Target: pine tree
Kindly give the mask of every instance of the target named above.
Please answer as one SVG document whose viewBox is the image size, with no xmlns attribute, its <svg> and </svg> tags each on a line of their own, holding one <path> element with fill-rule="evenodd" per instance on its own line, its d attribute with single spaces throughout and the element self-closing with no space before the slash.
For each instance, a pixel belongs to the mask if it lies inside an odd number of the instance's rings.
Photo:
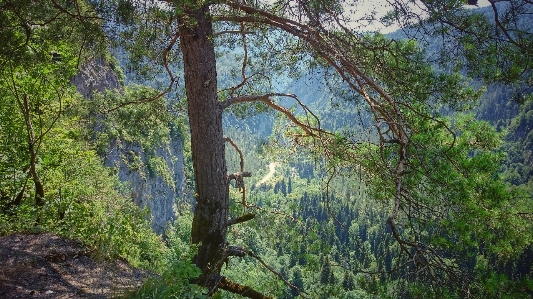
<svg viewBox="0 0 533 299">
<path fill-rule="evenodd" d="M 287 186 L 285 180 L 286 179 L 282 179 L 281 183 L 280 184 L 280 190 L 285 197 L 287 194 Z"/>
<path fill-rule="evenodd" d="M 347 271 L 344 274 L 342 284 L 343 289 L 346 291 L 351 291 L 355 289 L 355 283 L 352 275 Z"/>
<path fill-rule="evenodd" d="M 334 284 L 335 280 L 334 274 L 333 274 L 329 260 L 329 257 L 326 256 L 322 265 L 322 269 L 320 275 L 320 283 L 325 285 Z"/>
<path fill-rule="evenodd" d="M 293 270 L 293 277 L 291 281 L 291 283 L 301 291 L 305 290 L 304 289 L 304 284 L 302 272 L 300 267 L 294 267 Z M 292 297 L 290 298 L 295 298 L 298 294 L 297 290 L 291 289 L 291 293 Z"/>
</svg>

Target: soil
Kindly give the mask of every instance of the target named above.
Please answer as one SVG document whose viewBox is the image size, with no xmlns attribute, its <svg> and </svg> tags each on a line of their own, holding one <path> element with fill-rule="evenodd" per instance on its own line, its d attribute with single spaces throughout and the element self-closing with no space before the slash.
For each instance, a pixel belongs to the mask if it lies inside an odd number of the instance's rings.
<svg viewBox="0 0 533 299">
<path fill-rule="evenodd" d="M 0 237 L 0 298 L 102 298 L 116 298 L 121 297 L 127 292 L 139 287 L 150 274 L 146 272 L 132 267 L 122 260 L 112 262 L 98 261 L 91 257 L 91 253 L 78 242 L 62 238 L 50 233 L 43 233 L 39 234 L 16 234 Z"/>
</svg>

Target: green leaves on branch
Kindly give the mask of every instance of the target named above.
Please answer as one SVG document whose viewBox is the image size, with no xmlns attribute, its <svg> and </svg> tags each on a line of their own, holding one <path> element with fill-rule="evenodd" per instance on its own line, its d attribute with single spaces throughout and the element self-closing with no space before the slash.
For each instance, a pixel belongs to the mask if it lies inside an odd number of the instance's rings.
<svg viewBox="0 0 533 299">
<path fill-rule="evenodd" d="M 153 88 L 137 85 L 125 86 L 124 92 L 111 91 L 95 95 L 94 99 L 86 102 L 88 114 L 92 123 L 89 127 L 97 128 L 95 135 L 98 151 L 103 154 L 107 152 L 112 143 L 117 143 L 120 148 L 122 142 L 140 146 L 147 155 L 147 168 L 150 176 L 162 176 L 167 182 L 172 183 L 172 176 L 166 161 L 157 152 L 161 150 L 169 151 L 172 136 L 183 135 L 186 129 L 184 120 L 173 117 L 169 112 L 169 106 L 162 97 L 155 99 L 158 94 Z M 144 163 L 137 153 L 132 152 L 133 157 L 123 157 L 123 161 L 130 161 L 129 168 L 142 171 Z"/>
<path fill-rule="evenodd" d="M 405 173 L 402 177 L 402 204 L 405 208 L 409 207 L 401 218 L 405 226 L 406 238 L 419 242 L 431 244 L 443 250 L 471 250 L 476 251 L 480 248 L 489 252 L 498 254 L 502 258 L 516 257 L 524 248 L 530 245 L 533 239 L 522 235 L 519 231 L 532 229 L 530 221 L 521 214 L 525 212 L 530 212 L 531 208 L 520 194 L 506 186 L 497 176 L 500 164 L 505 156 L 498 150 L 501 144 L 501 134 L 496 133 L 488 123 L 474 120 L 472 116 L 458 116 L 453 122 L 453 127 L 449 120 L 437 123 L 421 118 L 416 124 L 417 132 L 410 137 L 409 158 Z M 372 158 L 365 168 L 375 173 L 369 185 L 372 195 L 384 201 L 393 198 L 396 190 L 391 183 L 393 176 L 381 170 L 396 164 L 394 146 L 390 146 L 392 150 L 374 148 L 378 153 L 366 153 Z M 453 134 L 449 131 L 448 126 L 453 128 Z"/>
</svg>

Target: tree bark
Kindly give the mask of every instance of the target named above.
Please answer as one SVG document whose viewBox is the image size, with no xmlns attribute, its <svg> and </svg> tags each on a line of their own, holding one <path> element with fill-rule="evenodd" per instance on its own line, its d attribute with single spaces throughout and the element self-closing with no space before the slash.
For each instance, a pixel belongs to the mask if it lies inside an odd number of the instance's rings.
<svg viewBox="0 0 533 299">
<path fill-rule="evenodd" d="M 224 152 L 225 148 L 222 125 L 222 108 L 217 99 L 216 61 L 214 45 L 211 40 L 212 34 L 212 25 L 207 5 L 199 8 L 185 9 L 185 14 L 181 17 L 179 30 L 184 64 L 185 82 L 190 128 L 192 157 L 194 170 L 196 193 L 196 203 L 191 233 L 192 243 L 200 244 L 198 252 L 193 261 L 203 272 L 197 283 L 208 288 L 211 293 L 215 291 L 220 280 L 220 270 L 223 263 L 227 228 L 229 204 L 229 196 L 226 161 Z"/>
</svg>

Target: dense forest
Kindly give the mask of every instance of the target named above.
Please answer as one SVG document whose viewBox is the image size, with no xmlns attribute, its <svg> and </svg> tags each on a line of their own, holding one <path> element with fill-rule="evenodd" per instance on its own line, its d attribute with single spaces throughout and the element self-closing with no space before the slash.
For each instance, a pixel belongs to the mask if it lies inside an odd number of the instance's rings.
<svg viewBox="0 0 533 299">
<path fill-rule="evenodd" d="M 0 0 L 0 235 L 49 232 L 82 242 L 97 257 L 106 260 L 124 259 L 132 266 L 154 272 L 129 298 L 533 298 L 533 3 L 525 0 L 491 1 L 487 7 L 474 7 L 477 1 L 391 0 L 385 5 L 362 1 L 311 0 L 307 1 L 77 0 Z M 377 24 L 400 29 L 385 35 L 374 30 Z"/>
</svg>

